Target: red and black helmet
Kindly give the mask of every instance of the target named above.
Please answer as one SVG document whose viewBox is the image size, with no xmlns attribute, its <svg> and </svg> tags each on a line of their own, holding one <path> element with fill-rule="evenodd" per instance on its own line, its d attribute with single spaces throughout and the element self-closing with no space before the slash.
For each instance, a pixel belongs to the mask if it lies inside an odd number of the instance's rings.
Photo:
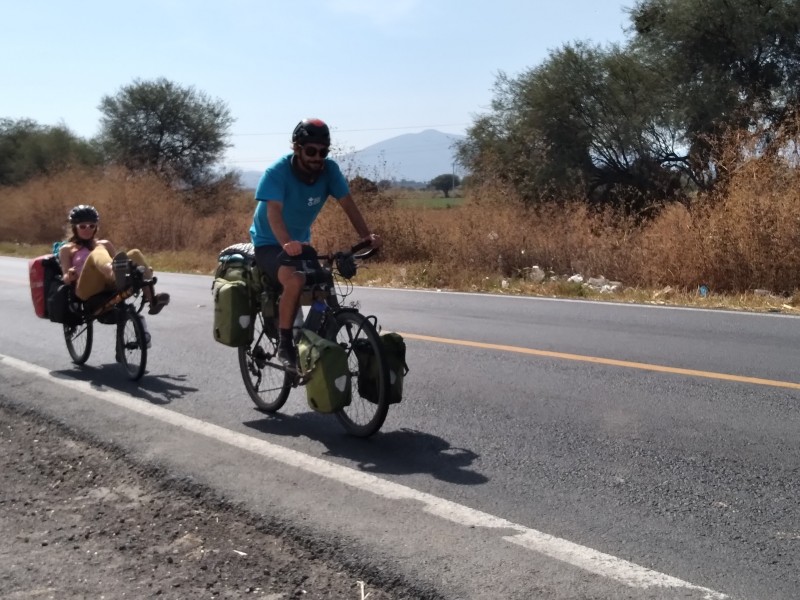
<svg viewBox="0 0 800 600">
<path fill-rule="evenodd" d="M 95 207 L 88 205 L 82 205 L 84 204 L 73 207 L 70 211 L 68 217 L 71 224 L 90 222 L 96 223 L 99 222 L 99 214 Z"/>
<path fill-rule="evenodd" d="M 293 132 L 292 137 L 292 142 L 302 145 L 308 143 L 312 143 L 326 145 L 330 145 L 330 133 L 328 125 L 320 119 L 313 118 L 305 119 L 298 123 Z"/>
</svg>

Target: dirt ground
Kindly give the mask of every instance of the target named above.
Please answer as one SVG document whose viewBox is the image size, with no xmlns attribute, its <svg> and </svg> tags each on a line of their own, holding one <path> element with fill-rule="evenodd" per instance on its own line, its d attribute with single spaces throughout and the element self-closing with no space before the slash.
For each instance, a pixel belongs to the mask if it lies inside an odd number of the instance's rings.
<svg viewBox="0 0 800 600">
<path fill-rule="evenodd" d="M 324 557 L 332 555 L 330 543 L 305 539 L 289 526 L 270 521 L 269 517 L 252 515 L 214 499 L 212 493 L 148 467 L 130 463 L 118 449 L 102 446 L 37 414 L 0 403 L 0 599 L 131 598 L 227 598 L 256 597 L 280 600 L 292 598 L 374 600 L 435 597 L 385 573 L 372 573 L 358 565 L 338 564 Z"/>
</svg>

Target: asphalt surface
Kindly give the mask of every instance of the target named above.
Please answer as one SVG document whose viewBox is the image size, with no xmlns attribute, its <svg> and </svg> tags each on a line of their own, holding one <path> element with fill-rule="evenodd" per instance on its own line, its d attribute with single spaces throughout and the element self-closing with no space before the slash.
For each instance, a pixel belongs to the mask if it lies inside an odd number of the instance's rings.
<svg viewBox="0 0 800 600">
<path fill-rule="evenodd" d="M 368 441 L 348 439 L 334 419 L 310 412 L 300 392 L 295 392 L 281 415 L 270 418 L 253 411 L 238 378 L 235 353 L 211 340 L 210 277 L 165 275 L 159 278 L 174 300 L 162 314 L 149 320 L 153 341 L 148 373 L 138 386 L 125 382 L 113 360 L 113 326 L 96 332 L 96 346 L 86 368 L 71 365 L 57 326 L 35 318 L 30 301 L 24 260 L 0 259 L 3 315 L 0 354 L 41 367 L 43 373 L 21 370 L 0 359 L 0 379 L 9 401 L 39 411 L 119 445 L 131 461 L 144 461 L 194 478 L 255 513 L 307 525 L 317 537 L 352 540 L 377 572 L 390 572 L 450 598 L 667 598 L 680 597 L 797 598 L 800 568 L 800 464 L 797 372 L 800 319 L 784 316 L 396 290 L 357 289 L 353 296 L 388 329 L 407 333 L 409 372 L 403 404 L 392 408 L 382 432 Z M 546 534 L 676 579 L 688 585 L 654 585 L 654 576 L 635 582 L 504 540 L 502 533 L 451 515 L 444 519 L 428 501 L 396 500 L 397 488 L 381 491 L 384 481 L 449 502 L 450 513 L 471 510 L 500 519 L 503 524 Z M 172 423 L 103 400 L 118 394 L 139 404 L 215 425 L 229 432 L 370 476 L 366 489 L 197 434 L 200 429 Z M 62 382 L 85 384 L 97 394 L 93 397 Z M 418 341 L 413 334 L 437 337 L 440 341 Z M 728 376 L 759 378 L 761 382 L 737 381 Z M 477 347 L 442 340 L 490 345 Z"/>
</svg>

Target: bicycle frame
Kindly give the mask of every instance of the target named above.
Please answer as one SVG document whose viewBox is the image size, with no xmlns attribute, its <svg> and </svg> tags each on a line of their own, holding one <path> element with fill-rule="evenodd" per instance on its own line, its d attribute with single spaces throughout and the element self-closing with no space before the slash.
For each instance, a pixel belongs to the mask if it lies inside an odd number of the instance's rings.
<svg viewBox="0 0 800 600">
<path fill-rule="evenodd" d="M 350 307 L 344 306 L 345 300 L 350 293 L 338 290 L 336 281 L 338 273 L 337 266 L 348 260 L 363 260 L 372 256 L 377 252 L 377 248 L 371 248 L 370 242 L 366 241 L 357 244 L 346 251 L 340 251 L 322 255 L 317 255 L 311 259 L 296 259 L 282 252 L 278 257 L 280 262 L 288 266 L 296 266 L 297 262 L 309 262 L 318 261 L 319 267 L 311 270 L 301 270 L 307 277 L 313 280 L 305 285 L 302 293 L 310 296 L 310 304 L 316 301 L 323 301 L 326 307 L 319 325 L 313 332 L 325 336 L 325 326 L 342 311 L 348 310 L 358 312 L 357 307 Z M 357 269 L 356 263 L 352 262 L 353 277 Z M 373 325 L 377 325 L 377 319 L 373 316 L 368 318 L 373 320 Z M 367 248 L 370 249 L 360 254 L 358 252 Z M 342 278 L 349 282 L 351 277 Z"/>
<path fill-rule="evenodd" d="M 379 430 L 387 415 L 389 372 L 381 343 L 376 317 L 363 315 L 355 302 L 344 305 L 352 289 L 348 281 L 357 271 L 355 260 L 374 255 L 374 248 L 361 255 L 354 254 L 369 243 L 353 247 L 350 251 L 321 255 L 307 248 L 301 257 L 279 256 L 282 265 L 293 266 L 306 275 L 306 283 L 302 292 L 312 303 L 321 301 L 325 307 L 318 307 L 322 318 L 304 319 L 305 328 L 345 349 L 350 380 L 353 384 L 350 401 L 332 413 L 350 434 L 359 437 L 367 437 Z M 276 320 L 279 301 L 279 290 L 272 280 L 262 274 L 250 279 L 262 285 L 253 290 L 260 310 L 254 311 L 256 338 L 238 349 L 240 369 L 248 394 L 260 411 L 271 414 L 279 410 L 287 400 L 291 389 L 310 383 L 321 372 L 313 368 L 304 373 L 278 363 L 276 357 L 280 342 Z M 373 381 L 376 394 L 360 391 L 363 353 L 365 345 L 369 348 L 377 376 L 365 376 L 364 381 Z M 241 253 L 249 257 L 251 269 L 254 264 L 252 253 L 243 248 Z M 309 395 L 309 404 L 315 405 Z"/>
<path fill-rule="evenodd" d="M 68 350 L 75 364 L 85 364 L 91 353 L 93 338 L 93 325 L 95 321 L 104 324 L 116 326 L 116 361 L 124 367 L 130 379 L 135 381 L 141 378 L 146 371 L 147 351 L 150 341 L 144 320 L 140 314 L 145 304 L 144 295 L 137 309 L 135 298 L 139 296 L 145 284 L 140 278 L 132 279 L 132 285 L 105 298 L 101 297 L 92 303 L 80 301 L 80 311 L 76 316 L 80 319 L 73 324 L 63 324 L 64 335 Z"/>
</svg>

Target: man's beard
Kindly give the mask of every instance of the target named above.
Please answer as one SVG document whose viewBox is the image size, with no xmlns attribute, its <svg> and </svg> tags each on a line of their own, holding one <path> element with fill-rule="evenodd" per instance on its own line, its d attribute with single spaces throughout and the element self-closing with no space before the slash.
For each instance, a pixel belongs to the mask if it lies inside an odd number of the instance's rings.
<svg viewBox="0 0 800 600">
<path fill-rule="evenodd" d="M 299 163 L 302 169 L 312 174 L 317 175 L 323 170 L 324 164 L 324 159 L 314 159 L 313 161 L 304 156 L 305 155 L 301 152 L 298 157 Z"/>
</svg>

